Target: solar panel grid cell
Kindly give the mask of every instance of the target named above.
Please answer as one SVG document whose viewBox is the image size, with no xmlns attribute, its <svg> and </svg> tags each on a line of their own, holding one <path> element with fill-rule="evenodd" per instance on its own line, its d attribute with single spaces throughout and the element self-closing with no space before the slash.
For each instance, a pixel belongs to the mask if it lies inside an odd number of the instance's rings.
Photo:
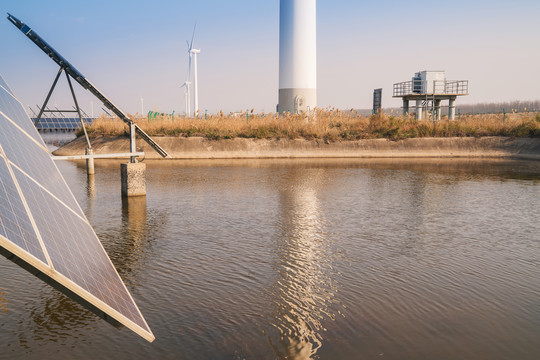
<svg viewBox="0 0 540 360">
<path fill-rule="evenodd" d="M 8 169 L 4 159 L 0 156 L 0 234 L 8 239 L 22 249 L 32 255 L 46 264 L 47 261 L 40 244 L 17 189 Z"/>
</svg>

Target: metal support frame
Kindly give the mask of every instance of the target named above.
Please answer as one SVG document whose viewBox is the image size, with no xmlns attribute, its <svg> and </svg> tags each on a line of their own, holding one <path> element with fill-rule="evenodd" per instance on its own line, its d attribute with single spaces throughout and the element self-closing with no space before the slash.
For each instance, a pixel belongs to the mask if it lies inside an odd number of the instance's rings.
<svg viewBox="0 0 540 360">
<path fill-rule="evenodd" d="M 73 66 L 33 30 L 28 26 L 10 14 L 8 14 L 8 20 L 15 26 L 37 46 L 43 51 L 56 63 L 61 67 L 57 79 L 63 69 L 68 74 L 84 88 L 89 91 L 104 104 L 105 107 L 110 110 L 123 121 L 128 125 L 133 123 L 134 129 L 139 135 L 144 140 L 158 152 L 163 158 L 170 158 L 169 154 L 162 148 L 147 134 L 137 125 L 121 110 L 117 107 L 95 87 Z M 56 83 L 57 78 L 50 91 L 48 99 Z"/>
<path fill-rule="evenodd" d="M 130 152 L 135 154 L 136 150 L 136 131 L 135 124 L 132 120 L 129 124 L 130 134 Z M 136 163 L 137 161 L 136 156 L 131 156 L 130 159 L 130 163 Z"/>
<path fill-rule="evenodd" d="M 65 68 L 60 67 L 60 68 L 49 92 L 42 107 L 41 108 L 39 113 L 34 124 L 37 127 L 41 118 L 41 117 L 46 110 L 46 106 L 58 81 L 60 76 L 64 69 Z"/>
<path fill-rule="evenodd" d="M 65 73 L 68 83 L 75 105 L 75 110 L 63 110 L 55 109 L 58 113 L 62 114 L 62 112 L 75 112 L 78 114 L 85 136 L 88 145 L 88 149 L 92 149 L 86 128 L 86 125 L 81 114 L 81 110 L 78 103 L 71 81 L 70 76 L 66 71 Z M 47 105 L 54 90 L 62 73 L 65 69 L 61 66 L 50 89 L 45 100 L 35 121 L 34 125 L 37 127 L 41 118 L 43 113 L 47 112 L 51 113 L 55 111 L 47 109 Z"/>
<path fill-rule="evenodd" d="M 60 156 L 52 156 L 51 158 L 56 161 L 57 160 L 76 160 L 99 159 L 116 159 L 132 157 L 141 157 L 146 156 L 144 152 L 132 152 L 128 153 L 122 153 L 100 154 L 74 155 Z"/>
<path fill-rule="evenodd" d="M 77 111 L 85 136 L 88 145 L 88 149 L 92 149 L 92 148 L 88 135 L 86 128 L 86 125 L 81 114 L 80 108 L 71 82 L 69 74 L 66 71 L 66 76 L 75 105 Z"/>
</svg>

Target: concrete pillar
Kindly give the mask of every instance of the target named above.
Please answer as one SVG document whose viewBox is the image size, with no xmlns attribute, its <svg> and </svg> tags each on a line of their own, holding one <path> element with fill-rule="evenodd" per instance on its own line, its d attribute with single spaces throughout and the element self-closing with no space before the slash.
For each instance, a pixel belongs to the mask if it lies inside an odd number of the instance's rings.
<svg viewBox="0 0 540 360">
<path fill-rule="evenodd" d="M 454 97 L 449 99 L 449 109 L 448 116 L 450 120 L 455 120 L 455 104 L 456 98 Z"/>
<path fill-rule="evenodd" d="M 146 169 L 146 163 L 122 163 L 121 166 L 121 191 L 123 197 L 138 196 L 146 196 L 146 181 L 145 177 Z"/>
<path fill-rule="evenodd" d="M 87 171 L 87 175 L 94 175 L 95 173 L 94 163 L 94 159 L 92 158 L 86 160 Z M 86 148 L 85 153 L 87 155 L 93 155 L 94 153 L 93 149 L 89 148 Z"/>
<path fill-rule="evenodd" d="M 422 105 L 422 100 L 416 100 L 416 119 L 417 121 L 421 121 L 422 119 L 423 106 Z"/>
<path fill-rule="evenodd" d="M 435 119 L 437 120 L 441 120 L 441 100 L 435 100 Z"/>
<path fill-rule="evenodd" d="M 404 98 L 403 99 L 403 115 L 408 115 L 409 111 L 409 100 Z"/>
</svg>

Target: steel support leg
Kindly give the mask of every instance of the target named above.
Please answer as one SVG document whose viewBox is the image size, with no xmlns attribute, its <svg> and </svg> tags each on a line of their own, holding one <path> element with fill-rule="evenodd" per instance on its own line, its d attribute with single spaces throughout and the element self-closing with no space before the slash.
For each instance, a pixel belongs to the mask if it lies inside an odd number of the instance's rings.
<svg viewBox="0 0 540 360">
<path fill-rule="evenodd" d="M 79 106 L 72 86 L 72 84 L 69 76 L 66 72 L 66 77 L 74 100 L 77 112 L 78 113 L 85 136 L 88 145 L 88 149 L 92 149 L 90 141 L 87 133 L 86 126 L 86 125 L 82 118 Z"/>
<path fill-rule="evenodd" d="M 136 133 L 135 124 L 132 120 L 129 124 L 130 132 L 130 152 L 132 153 L 136 152 Z M 137 163 L 137 160 L 135 156 L 131 156 L 130 161 L 132 163 Z"/>
<path fill-rule="evenodd" d="M 42 115 L 45 110 L 49 100 L 62 72 L 63 72 L 64 68 L 61 67 L 58 72 L 56 77 L 50 90 L 44 102 L 43 106 L 42 106 L 34 124 L 37 128 L 37 124 L 38 125 Z"/>
</svg>

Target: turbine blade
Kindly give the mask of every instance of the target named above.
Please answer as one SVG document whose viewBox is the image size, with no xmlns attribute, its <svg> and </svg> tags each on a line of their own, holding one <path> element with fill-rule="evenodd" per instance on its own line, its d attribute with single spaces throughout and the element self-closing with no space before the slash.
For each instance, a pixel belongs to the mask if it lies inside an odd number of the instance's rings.
<svg viewBox="0 0 540 360">
<path fill-rule="evenodd" d="M 192 57 L 191 53 L 189 53 L 189 57 L 188 70 L 188 80 L 192 79 L 191 78 L 191 73 L 192 61 Z"/>
<path fill-rule="evenodd" d="M 193 46 L 194 37 L 196 28 L 196 23 L 195 23 L 192 36 L 191 42 L 189 46 L 189 50 L 191 51 Z"/>
</svg>

